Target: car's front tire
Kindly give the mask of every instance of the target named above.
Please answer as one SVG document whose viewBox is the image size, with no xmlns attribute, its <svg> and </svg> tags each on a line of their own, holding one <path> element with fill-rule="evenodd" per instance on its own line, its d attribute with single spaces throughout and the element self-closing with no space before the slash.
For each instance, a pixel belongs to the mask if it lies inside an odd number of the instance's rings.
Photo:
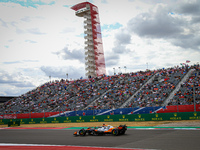
<svg viewBox="0 0 200 150">
<path fill-rule="evenodd" d="M 86 135 L 86 131 L 83 129 L 82 128 L 79 132 L 80 137 L 81 136 L 85 136 Z"/>
</svg>

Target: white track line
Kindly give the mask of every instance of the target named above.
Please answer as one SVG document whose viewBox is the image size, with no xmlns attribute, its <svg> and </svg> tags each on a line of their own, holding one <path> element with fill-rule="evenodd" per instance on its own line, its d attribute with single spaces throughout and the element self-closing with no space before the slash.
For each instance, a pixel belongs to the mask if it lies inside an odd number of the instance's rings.
<svg viewBox="0 0 200 150">
<path fill-rule="evenodd" d="M 113 149 L 120 149 L 118 150 L 123 149 L 132 150 L 136 149 L 137 150 L 137 149 L 148 150 L 158 150 L 156 149 L 149 149 L 135 148 L 129 148 L 115 147 L 102 147 L 88 146 L 83 146 L 69 145 L 52 145 L 38 144 L 21 144 L 7 143 L 0 143 L 0 146 L 64 146 L 68 147 L 66 146 L 75 147 L 86 147 L 97 148 L 108 149 L 106 148 Z"/>
</svg>

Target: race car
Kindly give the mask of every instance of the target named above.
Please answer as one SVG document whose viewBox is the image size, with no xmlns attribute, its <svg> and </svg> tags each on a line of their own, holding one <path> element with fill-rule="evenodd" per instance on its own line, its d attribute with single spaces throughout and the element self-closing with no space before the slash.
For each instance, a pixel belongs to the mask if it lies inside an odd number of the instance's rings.
<svg viewBox="0 0 200 150">
<path fill-rule="evenodd" d="M 116 135 L 121 135 L 125 134 L 126 130 L 127 130 L 127 126 L 125 125 L 121 125 L 117 127 L 114 127 L 110 125 L 106 125 L 104 124 L 103 126 L 97 127 L 89 127 L 86 129 L 84 129 L 84 128 L 78 131 L 74 132 L 73 136 L 74 135 L 77 136 L 81 135 L 79 136 L 85 136 L 86 134 L 89 135 L 101 135 L 110 134 L 114 135 L 118 136 Z"/>
</svg>

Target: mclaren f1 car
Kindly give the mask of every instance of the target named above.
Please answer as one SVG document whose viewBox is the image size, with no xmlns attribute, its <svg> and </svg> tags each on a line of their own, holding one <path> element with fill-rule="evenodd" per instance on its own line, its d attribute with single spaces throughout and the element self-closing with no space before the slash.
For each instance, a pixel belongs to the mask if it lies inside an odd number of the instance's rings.
<svg viewBox="0 0 200 150">
<path fill-rule="evenodd" d="M 83 128 L 78 131 L 74 132 L 74 134 L 72 135 L 78 136 L 93 135 L 104 135 L 109 134 L 117 136 L 117 135 L 121 135 L 125 134 L 126 130 L 127 130 L 127 126 L 125 125 L 119 125 L 118 127 L 114 127 L 110 125 L 102 125 L 104 126 L 96 127 L 89 127 L 86 129 Z"/>
</svg>

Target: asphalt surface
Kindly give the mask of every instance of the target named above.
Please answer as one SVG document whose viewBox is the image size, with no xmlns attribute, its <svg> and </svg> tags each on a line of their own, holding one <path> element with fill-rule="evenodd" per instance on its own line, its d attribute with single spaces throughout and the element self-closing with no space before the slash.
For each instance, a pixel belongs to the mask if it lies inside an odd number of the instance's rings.
<svg viewBox="0 0 200 150">
<path fill-rule="evenodd" d="M 139 129 L 141 130 L 134 130 L 128 129 L 125 135 L 117 136 L 108 135 L 100 136 L 92 136 L 76 137 L 72 135 L 75 130 L 52 130 L 44 129 L 46 130 L 36 129 L 29 130 L 27 129 L 16 129 L 18 130 L 13 129 L 0 130 L 0 143 L 28 144 L 39 144 L 62 145 L 85 146 L 109 147 L 133 148 L 153 149 L 168 150 L 200 150 L 200 130 L 146 130 Z"/>
</svg>

